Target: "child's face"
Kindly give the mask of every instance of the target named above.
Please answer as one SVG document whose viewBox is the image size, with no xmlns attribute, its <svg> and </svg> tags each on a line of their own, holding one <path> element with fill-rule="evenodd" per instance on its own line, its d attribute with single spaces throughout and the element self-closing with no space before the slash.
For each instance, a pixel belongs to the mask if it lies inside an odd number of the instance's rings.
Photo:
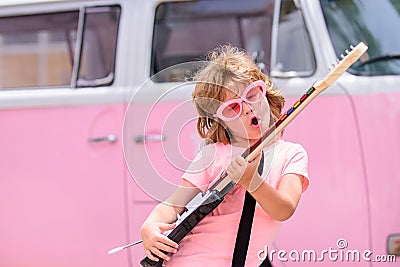
<svg viewBox="0 0 400 267">
<path fill-rule="evenodd" d="M 226 97 L 223 102 L 230 104 L 231 109 L 227 108 L 223 110 L 227 115 L 233 117 L 233 119 L 222 119 L 224 124 L 229 130 L 232 135 L 232 144 L 237 143 L 246 146 L 250 145 L 261 137 L 269 127 L 270 121 L 270 110 L 268 102 L 265 96 L 265 90 L 261 86 L 257 86 L 257 81 L 254 86 L 240 88 L 238 94 L 235 93 L 230 90 L 226 89 Z M 241 101 L 232 101 L 232 99 L 239 100 Z M 259 96 L 255 96 L 254 94 L 259 94 Z M 237 113 L 236 117 L 233 113 Z M 222 104 L 223 107 L 226 104 Z"/>
</svg>

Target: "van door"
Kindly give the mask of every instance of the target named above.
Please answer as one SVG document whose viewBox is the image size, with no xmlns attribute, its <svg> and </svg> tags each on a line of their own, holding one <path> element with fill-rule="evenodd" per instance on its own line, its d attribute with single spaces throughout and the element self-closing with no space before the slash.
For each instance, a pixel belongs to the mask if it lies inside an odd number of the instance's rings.
<svg viewBox="0 0 400 267">
<path fill-rule="evenodd" d="M 125 187 L 121 135 L 121 126 L 124 114 L 123 91 L 119 86 L 121 77 L 116 77 L 114 69 L 116 60 L 117 36 L 120 21 L 121 7 L 115 5 L 94 7 L 59 3 L 30 5 L 0 8 L 0 146 L 2 150 L 0 162 L 1 177 L 0 182 L 0 237 L 0 266 L 128 266 L 126 253 L 111 257 L 105 252 L 117 244 L 125 243 L 125 208 Z"/>
</svg>

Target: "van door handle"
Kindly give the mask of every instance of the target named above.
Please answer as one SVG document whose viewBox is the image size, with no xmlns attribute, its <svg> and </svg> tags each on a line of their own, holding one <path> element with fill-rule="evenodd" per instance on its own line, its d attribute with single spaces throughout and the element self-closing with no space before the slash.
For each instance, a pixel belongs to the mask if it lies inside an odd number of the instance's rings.
<svg viewBox="0 0 400 267">
<path fill-rule="evenodd" d="M 114 134 L 110 134 L 110 135 L 102 137 L 89 138 L 88 141 L 90 143 L 95 143 L 106 142 L 113 143 L 117 142 L 117 138 L 118 139 Z"/>
<path fill-rule="evenodd" d="M 135 137 L 134 139 L 136 143 L 144 143 L 149 141 L 154 142 L 158 142 L 166 140 L 166 137 L 164 135 L 158 134 L 149 134 L 147 135 L 140 135 Z"/>
</svg>

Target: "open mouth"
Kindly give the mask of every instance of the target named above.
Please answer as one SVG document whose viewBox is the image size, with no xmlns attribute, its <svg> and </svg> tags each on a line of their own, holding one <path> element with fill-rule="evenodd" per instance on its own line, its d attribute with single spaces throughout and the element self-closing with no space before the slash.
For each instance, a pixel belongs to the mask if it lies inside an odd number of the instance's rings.
<svg viewBox="0 0 400 267">
<path fill-rule="evenodd" d="M 251 126 L 254 128 L 259 128 L 260 126 L 258 118 L 256 116 L 252 116 L 254 117 L 251 117 L 250 122 Z"/>
</svg>

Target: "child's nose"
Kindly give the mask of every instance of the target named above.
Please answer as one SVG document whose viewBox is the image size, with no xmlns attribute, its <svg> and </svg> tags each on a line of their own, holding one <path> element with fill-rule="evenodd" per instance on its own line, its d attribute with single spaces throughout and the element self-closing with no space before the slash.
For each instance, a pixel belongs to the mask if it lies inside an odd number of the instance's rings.
<svg viewBox="0 0 400 267">
<path fill-rule="evenodd" d="M 243 114 L 246 115 L 250 113 L 251 111 L 252 113 L 252 109 L 250 105 L 250 104 L 244 101 L 242 102 L 243 108 Z"/>
</svg>

